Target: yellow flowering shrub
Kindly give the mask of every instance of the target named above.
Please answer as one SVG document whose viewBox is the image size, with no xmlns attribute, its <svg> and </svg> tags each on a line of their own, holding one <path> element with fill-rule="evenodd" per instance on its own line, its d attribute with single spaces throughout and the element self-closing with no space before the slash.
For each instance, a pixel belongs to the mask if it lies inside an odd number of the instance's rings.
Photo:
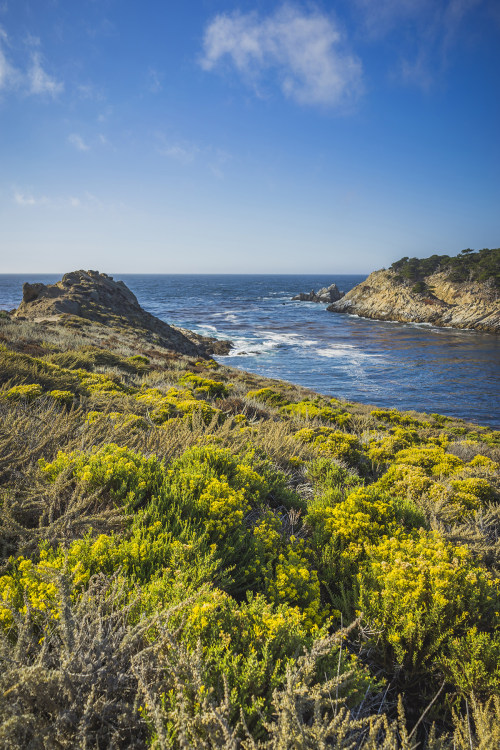
<svg viewBox="0 0 500 750">
<path fill-rule="evenodd" d="M 348 424 L 352 415 L 340 408 L 334 409 L 328 406 L 320 405 L 309 399 L 305 399 L 299 402 L 286 405 L 280 408 L 281 413 L 307 420 L 319 419 L 321 421 L 329 423 L 335 423 L 341 426 Z"/>
<path fill-rule="evenodd" d="M 297 606 L 304 615 L 304 626 L 309 629 L 322 624 L 329 613 L 321 605 L 320 585 L 317 572 L 311 567 L 307 559 L 301 552 L 300 545 L 295 546 L 288 546 L 278 558 L 273 575 L 269 576 L 266 581 L 266 593 L 276 604 L 284 602 L 292 606 Z"/>
<path fill-rule="evenodd" d="M 78 451 L 67 453 L 59 451 L 56 459 L 52 463 L 40 458 L 39 465 L 43 475 L 50 481 L 54 481 L 61 472 L 67 471 L 78 480 L 88 485 L 90 491 L 98 489 L 108 492 L 115 501 L 136 506 L 158 492 L 164 477 L 163 467 L 156 457 L 146 458 L 141 453 L 110 443 L 94 449 L 89 453 Z"/>
<path fill-rule="evenodd" d="M 360 592 L 358 606 L 373 630 L 383 634 L 378 647 L 384 666 L 389 667 L 394 662 L 409 669 L 425 669 L 453 638 L 464 635 L 473 625 L 490 627 L 499 618 L 500 593 L 499 582 L 483 569 L 476 566 L 470 552 L 465 547 L 448 543 L 439 534 L 421 531 L 409 536 L 382 538 L 368 549 L 369 556 L 359 572 Z"/>
<path fill-rule="evenodd" d="M 246 397 L 249 398 L 254 399 L 264 404 L 274 407 L 281 407 L 286 405 L 290 402 L 283 394 L 268 387 L 260 389 L 247 391 Z"/>
<path fill-rule="evenodd" d="M 437 483 L 428 476 L 426 470 L 420 466 L 409 465 L 405 464 L 392 464 L 385 474 L 377 481 L 376 486 L 398 497 L 409 498 L 416 500 L 433 487 Z"/>
<path fill-rule="evenodd" d="M 464 467 L 464 462 L 455 455 L 445 452 L 444 448 L 437 446 L 433 447 L 419 446 L 401 450 L 395 455 L 395 463 L 424 468 L 428 476 L 439 478 L 441 475 L 446 477 L 459 471 Z"/>
<path fill-rule="evenodd" d="M 179 378 L 179 383 L 187 386 L 193 389 L 196 394 L 204 396 L 208 396 L 214 398 L 222 398 L 229 395 L 230 386 L 227 385 L 221 382 L 210 379 L 191 373 L 187 373 Z"/>
<path fill-rule="evenodd" d="M 194 649 L 200 641 L 208 664 L 206 676 L 207 687 L 221 687 L 223 674 L 227 681 L 236 720 L 241 706 L 249 726 L 253 727 L 268 716 L 273 691 L 282 686 L 285 678 L 287 665 L 291 664 L 304 649 L 311 647 L 314 637 L 326 635 L 327 627 L 310 627 L 309 617 L 297 606 L 270 602 L 261 595 L 248 595 L 247 600 L 239 603 L 233 598 L 217 590 L 199 599 L 191 608 L 187 617 L 184 634 L 188 644 Z M 329 672 L 338 671 L 342 674 L 352 670 L 352 680 L 349 684 L 349 701 L 356 706 L 362 699 L 369 685 L 373 683 L 367 670 L 344 650 L 340 655 L 337 647 L 318 664 L 318 670 Z M 342 688 L 339 695 L 344 695 Z"/>
<path fill-rule="evenodd" d="M 282 524 L 278 517 L 268 510 L 253 527 L 253 536 L 261 548 L 262 556 L 271 559 L 278 554 L 282 538 Z"/>
<path fill-rule="evenodd" d="M 234 490 L 226 481 L 213 477 L 208 482 L 199 496 L 198 503 L 198 510 L 204 516 L 207 533 L 213 538 L 226 536 L 230 531 L 238 529 L 241 525 L 245 516 L 250 509 L 250 504 L 244 489 Z"/>
<path fill-rule="evenodd" d="M 68 406 L 72 403 L 74 398 L 74 394 L 70 391 L 64 390 L 58 390 L 56 389 L 49 392 L 49 394 L 54 400 L 63 405 Z"/>
<path fill-rule="evenodd" d="M 360 563 L 366 556 L 366 551 L 370 544 L 387 535 L 398 534 L 400 529 L 392 504 L 383 499 L 376 491 L 370 488 L 358 488 L 350 493 L 344 501 L 331 504 L 320 499 L 310 505 L 305 523 L 313 530 L 312 544 L 320 560 L 321 574 L 330 587 L 337 588 L 342 581 L 347 586 L 356 574 Z"/>
<path fill-rule="evenodd" d="M 430 427 L 430 424 L 426 422 L 423 423 L 407 414 L 394 409 L 377 409 L 370 412 L 371 416 L 381 421 L 391 424 L 409 426 L 419 428 L 426 427 Z"/>
<path fill-rule="evenodd" d="M 178 415 L 184 416 L 188 422 L 192 418 L 193 414 L 200 414 L 203 420 L 206 424 L 210 423 L 214 416 L 221 416 L 222 412 L 209 404 L 202 399 L 197 399 L 189 389 L 183 389 L 169 388 L 164 395 L 159 389 L 145 389 L 135 396 L 137 401 L 151 410 L 150 415 L 151 419 L 156 423 L 161 424 Z"/>
<path fill-rule="evenodd" d="M 21 556 L 16 560 L 12 572 L 6 575 L 0 576 L 0 624 L 7 629 L 13 626 L 15 622 L 12 611 L 16 611 L 24 614 L 28 605 L 36 619 L 40 613 L 52 619 L 57 619 L 59 615 L 57 586 L 53 578 L 50 574 L 50 567 L 42 563 L 37 565 L 31 560 Z"/>
<path fill-rule="evenodd" d="M 494 475 L 498 474 L 500 470 L 500 464 L 494 461 L 489 457 L 478 454 L 468 463 L 467 467 L 470 469 L 478 470 L 482 473 Z"/>
<path fill-rule="evenodd" d="M 372 461 L 382 463 L 390 461 L 398 451 L 420 443 L 420 438 L 416 430 L 401 427 L 391 428 L 390 434 L 384 436 L 370 439 L 367 454 Z"/>
<path fill-rule="evenodd" d="M 88 393 L 105 396 L 119 394 L 126 392 L 126 389 L 122 383 L 117 380 L 112 379 L 108 376 L 100 373 L 88 372 L 87 370 L 79 369 L 76 372 L 82 385 Z"/>
<path fill-rule="evenodd" d="M 294 437 L 301 442 L 312 444 L 321 453 L 326 454 L 341 460 L 345 460 L 354 464 L 359 463 L 361 456 L 362 447 L 357 437 L 349 433 L 338 431 L 328 427 L 321 427 L 317 428 L 304 428 L 296 432 Z"/>
<path fill-rule="evenodd" d="M 43 392 L 42 387 L 38 384 L 31 384 L 27 385 L 20 385 L 12 387 L 3 394 L 4 398 L 13 401 L 24 399 L 30 401 L 41 396 Z"/>
<path fill-rule="evenodd" d="M 494 490 L 486 479 L 478 477 L 467 477 L 469 478 L 452 480 L 445 484 L 435 482 L 429 492 L 429 497 L 434 501 L 446 501 L 448 505 L 454 507 L 458 513 L 459 517 L 463 517 L 476 510 L 494 498 Z"/>
</svg>

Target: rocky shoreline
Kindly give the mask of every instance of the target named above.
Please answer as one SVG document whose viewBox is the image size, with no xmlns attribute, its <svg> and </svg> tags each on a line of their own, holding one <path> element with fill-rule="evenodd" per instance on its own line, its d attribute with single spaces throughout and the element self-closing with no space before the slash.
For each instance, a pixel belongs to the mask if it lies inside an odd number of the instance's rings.
<svg viewBox="0 0 500 750">
<path fill-rule="evenodd" d="M 391 270 L 380 270 L 372 273 L 366 280 L 355 287 L 341 299 L 334 302 L 326 308 L 330 312 L 355 314 L 361 317 L 383 320 L 420 323 L 428 323 L 441 327 L 450 327 L 496 333 L 500 333 L 500 296 L 492 284 L 475 281 L 459 283 L 451 280 L 446 272 L 440 271 L 430 274 L 417 284 L 412 284 Z"/>
<path fill-rule="evenodd" d="M 231 342 L 204 336 L 168 324 L 143 309 L 135 296 L 122 281 L 116 281 L 109 275 L 91 270 L 78 270 L 64 275 L 62 280 L 52 285 L 24 283 L 23 288 L 23 298 L 18 308 L 11 313 L 14 318 L 42 323 L 54 323 L 61 322 L 71 326 L 102 327 L 117 329 L 134 337 L 141 336 L 156 346 L 190 356 L 206 357 L 215 354 L 227 354 L 231 348 Z"/>
</svg>

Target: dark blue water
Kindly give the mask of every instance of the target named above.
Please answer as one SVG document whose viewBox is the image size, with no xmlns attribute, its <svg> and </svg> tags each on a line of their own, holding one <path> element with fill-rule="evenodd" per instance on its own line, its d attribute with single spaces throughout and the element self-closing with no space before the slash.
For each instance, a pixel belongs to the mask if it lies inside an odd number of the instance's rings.
<svg viewBox="0 0 500 750">
<path fill-rule="evenodd" d="M 226 364 L 271 377 L 283 379 L 309 387 L 321 393 L 380 406 L 440 413 L 500 428 L 499 392 L 500 338 L 496 335 L 418 325 L 374 321 L 326 312 L 326 305 L 290 301 L 293 294 L 326 286 L 335 281 L 341 290 L 347 291 L 366 277 L 357 275 L 318 276 L 290 275 L 241 276 L 235 275 L 116 275 L 115 279 L 123 279 L 136 295 L 144 308 L 166 321 L 203 333 L 233 340 L 235 347 L 230 355 L 219 359 Z M 57 276 L 5 276 L 0 276 L 0 308 L 9 309 L 20 304 L 22 281 L 56 282 Z"/>
</svg>

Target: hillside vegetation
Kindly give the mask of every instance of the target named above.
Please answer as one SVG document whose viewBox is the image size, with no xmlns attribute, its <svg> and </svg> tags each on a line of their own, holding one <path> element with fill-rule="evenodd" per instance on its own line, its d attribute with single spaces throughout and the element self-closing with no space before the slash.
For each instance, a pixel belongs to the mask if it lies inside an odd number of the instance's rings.
<svg viewBox="0 0 500 750">
<path fill-rule="evenodd" d="M 438 272 L 444 272 L 450 280 L 457 283 L 477 281 L 482 282 L 488 282 L 496 288 L 500 288 L 500 248 L 494 249 L 485 249 L 477 251 L 466 249 L 456 256 L 441 255 L 435 254 L 428 258 L 422 259 L 405 257 L 393 263 L 390 268 L 402 278 L 414 282 L 422 282 L 424 278 Z"/>
<path fill-rule="evenodd" d="M 401 412 L 353 404 L 221 366 L 212 360 L 184 357 L 151 344 L 133 345 L 114 328 L 97 346 L 89 345 L 89 323 L 68 317 L 65 325 L 0 319 L 0 748 L 295 748 L 488 750 L 500 744 L 499 433 L 444 416 Z"/>
</svg>

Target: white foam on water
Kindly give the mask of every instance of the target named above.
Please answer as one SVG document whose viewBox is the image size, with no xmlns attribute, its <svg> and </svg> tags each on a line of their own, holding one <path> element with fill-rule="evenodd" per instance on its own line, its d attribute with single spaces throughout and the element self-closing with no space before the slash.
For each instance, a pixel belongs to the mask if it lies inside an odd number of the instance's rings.
<svg viewBox="0 0 500 750">
<path fill-rule="evenodd" d="M 283 344 L 294 344 L 298 343 L 296 339 L 300 339 L 300 335 L 296 333 L 278 333 L 271 331 L 263 331 L 262 334 L 268 338 L 270 342 L 274 342 L 276 345 Z"/>
<path fill-rule="evenodd" d="M 274 349 L 278 348 L 279 343 L 272 341 L 258 341 L 241 338 L 236 339 L 232 339 L 233 347 L 227 356 L 251 356 L 260 355 L 268 353 Z"/>
<path fill-rule="evenodd" d="M 207 324 L 202 325 L 198 326 L 198 330 L 201 331 L 208 331 L 217 332 L 217 328 L 215 326 Z"/>
<path fill-rule="evenodd" d="M 315 354 L 322 357 L 331 358 L 344 358 L 347 364 L 350 362 L 357 362 L 364 359 L 380 358 L 384 355 L 373 353 L 364 352 L 352 345 L 346 344 L 341 345 L 333 345 L 321 348 L 315 350 Z"/>
</svg>

